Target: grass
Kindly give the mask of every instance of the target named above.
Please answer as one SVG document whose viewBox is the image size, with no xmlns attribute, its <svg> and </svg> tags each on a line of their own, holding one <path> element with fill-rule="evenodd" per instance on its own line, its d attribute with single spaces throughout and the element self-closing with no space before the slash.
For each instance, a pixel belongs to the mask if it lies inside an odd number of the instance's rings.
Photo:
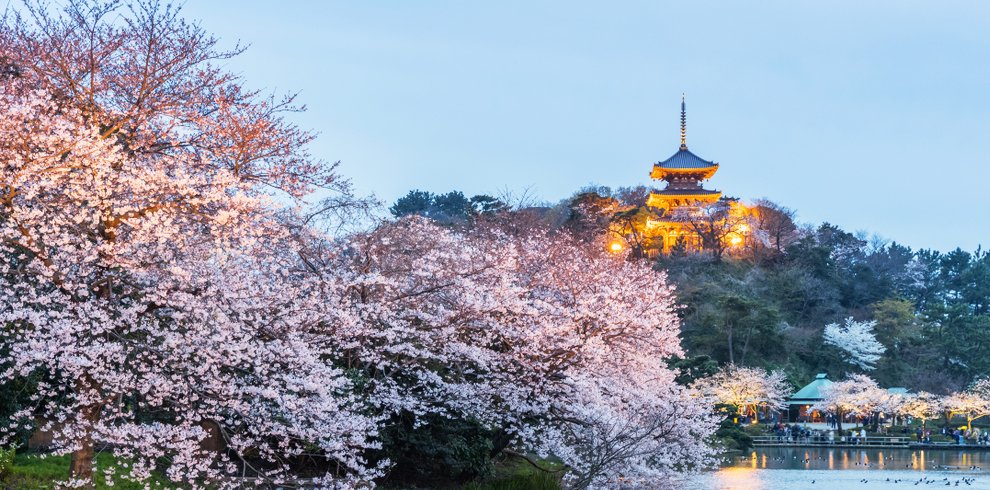
<svg viewBox="0 0 990 490">
<path fill-rule="evenodd" d="M 470 483 L 464 486 L 464 490 L 558 490 L 562 488 L 560 477 L 563 473 L 550 473 L 536 469 L 532 465 L 520 458 L 511 458 L 497 465 L 494 476 L 483 481 Z M 561 464 L 548 460 L 538 461 L 542 467 L 553 470 L 561 470 Z"/>
<path fill-rule="evenodd" d="M 0 480 L 0 488 L 7 490 L 52 490 L 59 488 L 57 482 L 67 479 L 69 464 L 69 456 L 43 456 L 35 454 L 20 454 L 15 457 L 9 474 Z M 119 477 L 114 478 L 111 485 L 107 485 L 105 470 L 110 467 L 116 467 L 112 455 L 105 453 L 100 453 L 96 459 L 96 489 L 101 490 L 137 490 L 145 488 L 144 484 L 126 480 Z M 163 479 L 152 482 L 156 488 L 178 488 L 166 483 Z"/>
</svg>

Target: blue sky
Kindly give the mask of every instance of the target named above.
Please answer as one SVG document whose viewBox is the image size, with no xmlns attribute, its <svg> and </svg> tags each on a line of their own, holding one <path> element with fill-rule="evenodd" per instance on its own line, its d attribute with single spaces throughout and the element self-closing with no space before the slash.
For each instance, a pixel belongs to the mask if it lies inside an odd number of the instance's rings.
<svg viewBox="0 0 990 490">
<path fill-rule="evenodd" d="M 322 159 L 342 161 L 341 169 L 361 193 L 373 193 L 388 204 L 412 188 L 441 192 L 457 189 L 470 195 L 528 188 L 553 203 L 589 183 L 613 186 L 648 184 L 650 165 L 677 151 L 680 95 L 687 93 L 689 148 L 704 158 L 722 163 L 710 186 L 746 200 L 767 197 L 797 210 L 800 220 L 813 223 L 829 221 L 851 231 L 864 230 L 917 248 L 968 249 L 990 245 L 990 207 L 986 197 L 990 176 L 990 1 L 841 1 L 543 2 L 527 1 L 337 2 L 192 0 L 184 11 L 231 46 L 238 38 L 252 47 L 229 65 L 253 87 L 299 92 L 310 111 L 293 119 L 321 133 L 313 152 Z"/>
</svg>

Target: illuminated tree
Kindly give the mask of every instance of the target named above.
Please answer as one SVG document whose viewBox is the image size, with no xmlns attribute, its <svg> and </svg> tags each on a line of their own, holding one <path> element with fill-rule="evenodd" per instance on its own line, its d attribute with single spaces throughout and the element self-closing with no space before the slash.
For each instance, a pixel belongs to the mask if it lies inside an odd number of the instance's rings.
<svg viewBox="0 0 990 490">
<path fill-rule="evenodd" d="M 990 382 L 990 378 L 981 378 L 970 385 L 967 390 L 951 394 L 942 401 L 942 406 L 946 413 L 949 420 L 956 415 L 960 415 L 966 418 L 968 428 L 971 429 L 973 421 L 986 416 L 990 415 Z"/>
<path fill-rule="evenodd" d="M 845 320 L 844 326 L 834 323 L 825 326 L 823 337 L 825 343 L 837 347 L 843 351 L 847 362 L 867 371 L 875 369 L 877 363 L 886 349 L 877 339 L 873 331 L 876 321 L 857 322 L 850 317 Z"/>
<path fill-rule="evenodd" d="M 325 341 L 309 333 L 316 321 L 311 284 L 289 280 L 294 263 L 293 240 L 273 206 L 245 192 L 251 186 L 227 169 L 198 166 L 186 156 L 135 156 L 121 150 L 115 140 L 102 138 L 75 110 L 55 110 L 49 99 L 10 81 L 0 94 L 4 117 L 0 118 L 0 159 L 6 167 L 0 181 L 5 197 L 0 203 L 0 321 L 5 327 L 0 339 L 7 355 L 0 368 L 2 377 L 45 373 L 38 385 L 36 409 L 55 436 L 56 453 L 72 453 L 71 477 L 82 485 L 90 485 L 95 442 L 115 444 L 117 455 L 128 462 L 126 477 L 144 479 L 163 457 L 169 461 L 168 476 L 177 481 L 216 480 L 237 471 L 236 464 L 200 450 L 204 424 L 218 424 L 228 447 L 237 455 L 252 453 L 272 463 L 312 445 L 355 474 L 365 474 L 360 456 L 374 427 L 346 393 L 349 382 L 342 372 L 324 365 Z M 279 478 L 286 469 L 277 464 L 261 474 Z"/>
<path fill-rule="evenodd" d="M 852 374 L 844 380 L 832 383 L 821 389 L 822 399 L 811 407 L 821 411 L 830 411 L 836 415 L 838 430 L 842 431 L 842 420 L 849 415 L 866 415 L 875 412 L 889 398 L 886 390 L 881 389 L 874 380 L 865 375 L 859 374 Z"/>
<path fill-rule="evenodd" d="M 938 417 L 943 411 L 942 404 L 938 396 L 927 392 L 918 392 L 918 393 L 906 395 L 897 410 L 898 413 L 916 418 L 921 419 L 923 423 L 922 427 L 925 427 L 928 419 Z"/>
<path fill-rule="evenodd" d="M 752 230 L 751 217 L 739 211 L 732 202 L 724 201 L 719 201 L 714 203 L 693 207 L 680 208 L 670 215 L 671 219 L 684 222 L 701 240 L 702 247 L 710 252 L 714 261 L 721 261 L 726 252 L 732 248 L 745 246 L 745 230 Z"/>
<path fill-rule="evenodd" d="M 412 217 L 349 239 L 345 252 L 325 259 L 324 275 L 348 294 L 326 302 L 328 338 L 335 339 L 347 365 L 364 371 L 366 395 L 385 417 L 406 413 L 418 418 L 432 413 L 443 417 L 475 419 L 506 436 L 496 450 L 556 456 L 568 466 L 568 479 L 574 487 L 615 485 L 619 476 L 648 483 L 661 481 L 682 468 L 707 464 L 710 453 L 703 440 L 715 428 L 710 405 L 673 381 L 676 374 L 662 360 L 681 353 L 678 322 L 673 310 L 673 297 L 663 275 L 644 264 L 604 253 L 599 244 L 578 244 L 568 235 L 531 234 L 512 236 L 493 230 L 452 231 Z"/>
<path fill-rule="evenodd" d="M 112 443 L 126 478 L 142 480 L 161 464 L 172 481 L 223 487 L 255 461 L 260 478 L 277 479 L 287 475 L 287 459 L 304 451 L 326 457 L 338 470 L 325 476 L 340 483 L 373 477 L 361 459 L 376 428 L 350 393 L 350 382 L 341 370 L 325 365 L 327 341 L 313 334 L 317 285 L 298 278 L 297 217 L 273 203 L 272 195 L 297 199 L 315 190 L 346 192 L 347 186 L 327 164 L 311 159 L 305 147 L 313 136 L 282 119 L 281 113 L 293 109 L 291 98 L 275 99 L 244 89 L 237 78 L 217 67 L 239 51 L 217 51 L 216 40 L 179 16 L 176 9 L 151 2 L 129 4 L 70 1 L 63 15 L 36 4 L 4 17 L 0 40 L 0 54 L 7 69 L 0 79 L 0 335 L 5 356 L 0 362 L 0 379 L 39 375 L 34 407 L 17 414 L 27 420 L 39 414 L 54 435 L 56 453 L 69 454 L 72 485 L 91 486 L 95 443 Z M 234 459 L 200 450 L 206 426 L 216 428 Z"/>
<path fill-rule="evenodd" d="M 765 407 L 773 409 L 781 409 L 786 407 L 786 401 L 792 390 L 783 373 L 778 371 L 770 372 L 760 368 L 751 368 L 728 365 L 713 376 L 699 381 L 697 389 L 713 399 L 718 403 L 735 406 L 740 415 L 756 412 L 757 407 Z"/>
</svg>

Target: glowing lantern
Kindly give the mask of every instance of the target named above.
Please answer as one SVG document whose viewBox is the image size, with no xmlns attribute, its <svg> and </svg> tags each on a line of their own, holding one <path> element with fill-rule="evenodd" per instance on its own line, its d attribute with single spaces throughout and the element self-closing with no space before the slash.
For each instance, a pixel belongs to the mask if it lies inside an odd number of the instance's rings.
<svg viewBox="0 0 990 490">
<path fill-rule="evenodd" d="M 610 248 L 611 251 L 616 253 L 620 252 L 623 248 L 622 244 L 618 242 L 615 242 L 611 243 Z"/>
<path fill-rule="evenodd" d="M 736 246 L 742 243 L 743 239 L 739 236 L 735 235 L 730 238 L 730 241 L 731 245 Z"/>
</svg>

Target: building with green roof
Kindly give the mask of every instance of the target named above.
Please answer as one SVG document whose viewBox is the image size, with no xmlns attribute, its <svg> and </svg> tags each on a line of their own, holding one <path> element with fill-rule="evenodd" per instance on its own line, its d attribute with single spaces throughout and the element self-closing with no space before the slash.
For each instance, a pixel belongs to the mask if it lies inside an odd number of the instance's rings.
<svg viewBox="0 0 990 490">
<path fill-rule="evenodd" d="M 818 373 L 814 380 L 793 394 L 788 400 L 788 412 L 787 419 L 790 421 L 817 421 L 821 416 L 820 412 L 811 410 L 811 406 L 823 399 L 822 389 L 832 384 L 832 381 L 828 379 L 826 373 Z"/>
</svg>

